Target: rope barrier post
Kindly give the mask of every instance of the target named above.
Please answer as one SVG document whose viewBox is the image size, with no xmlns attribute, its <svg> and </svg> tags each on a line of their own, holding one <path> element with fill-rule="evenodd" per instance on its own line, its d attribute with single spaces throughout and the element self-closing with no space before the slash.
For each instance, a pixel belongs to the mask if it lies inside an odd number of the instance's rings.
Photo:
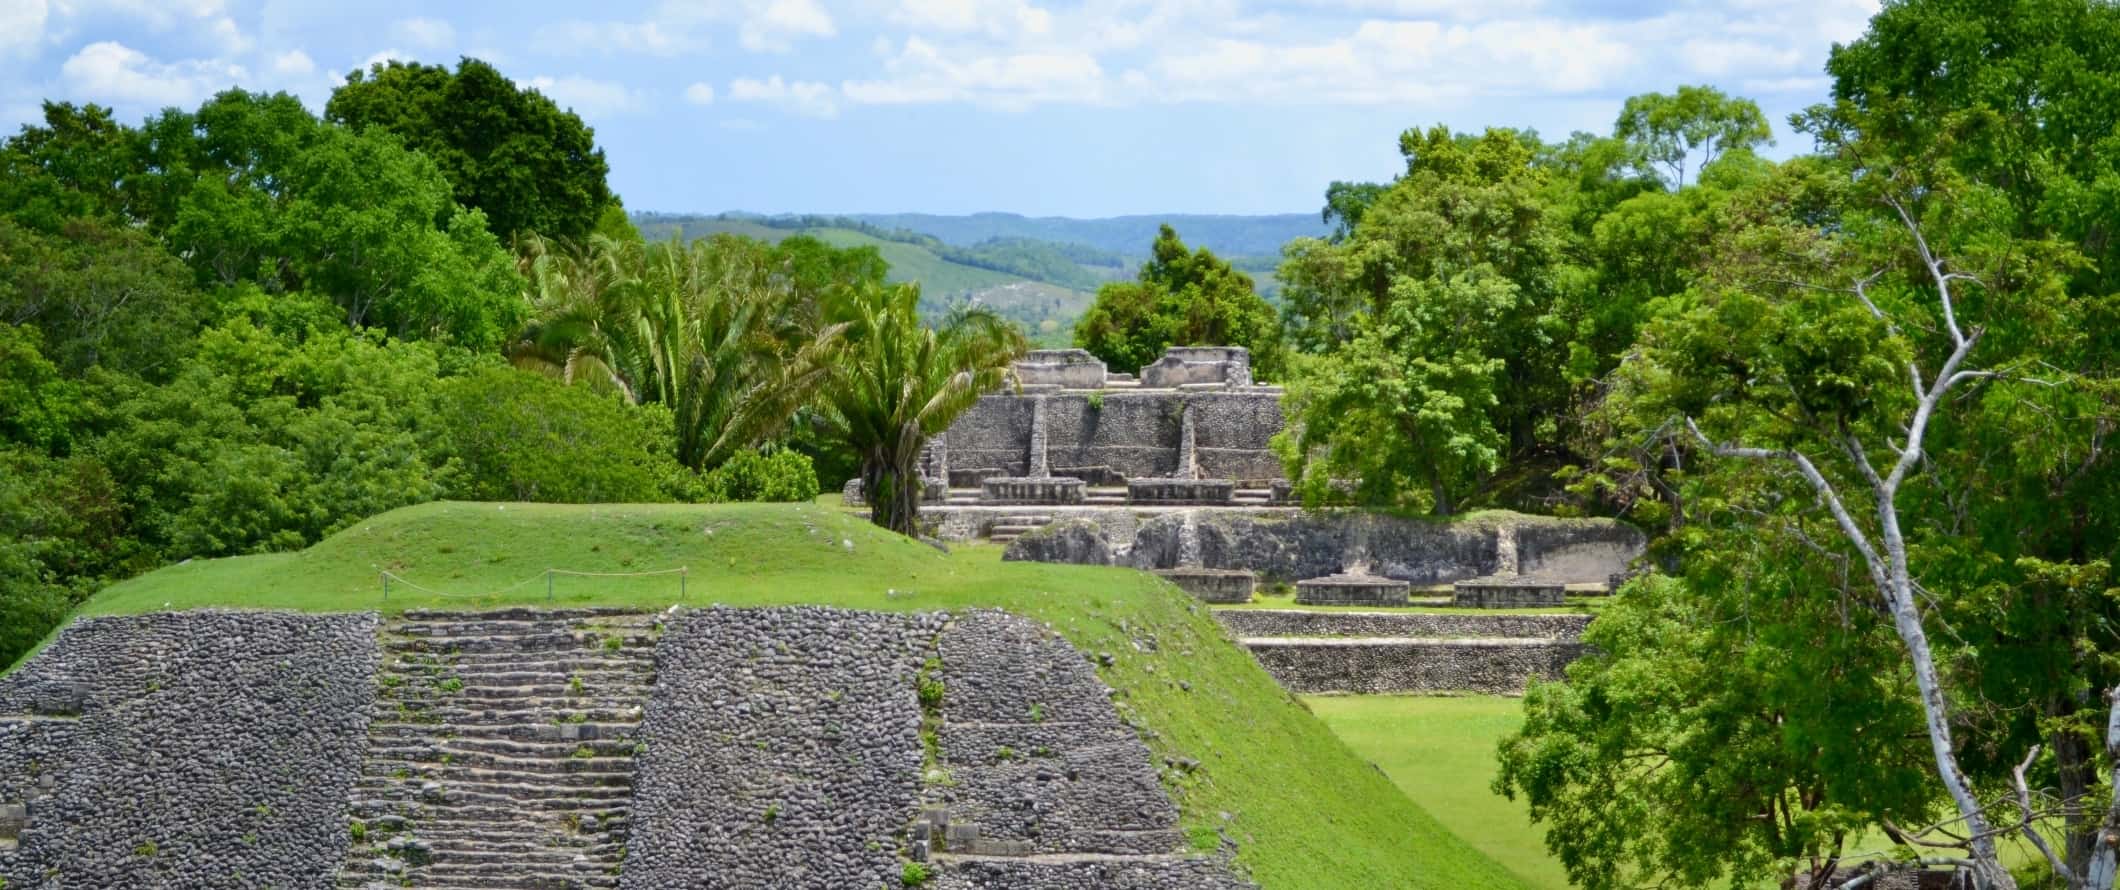
<svg viewBox="0 0 2120 890">
<path fill-rule="evenodd" d="M 388 572 L 379 573 L 382 589 L 382 598 L 384 602 L 388 602 L 389 580 Z"/>
<path fill-rule="evenodd" d="M 548 604 L 554 600 L 553 569 L 548 568 L 545 572 L 547 584 L 547 598 Z"/>
<path fill-rule="evenodd" d="M 680 567 L 679 571 L 680 579 L 680 602 L 685 601 L 686 597 L 686 589 L 688 577 L 688 567 Z"/>
</svg>

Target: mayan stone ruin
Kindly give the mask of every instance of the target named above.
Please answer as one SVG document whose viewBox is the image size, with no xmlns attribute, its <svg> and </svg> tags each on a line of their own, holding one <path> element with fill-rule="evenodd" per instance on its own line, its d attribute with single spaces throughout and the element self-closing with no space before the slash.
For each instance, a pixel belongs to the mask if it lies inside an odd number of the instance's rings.
<svg viewBox="0 0 2120 890">
<path fill-rule="evenodd" d="M 0 683 L 0 887 L 433 888 L 899 887 L 905 862 L 923 864 L 932 887 L 1170 890 L 1247 888 L 1220 856 L 1191 853 L 1145 743 L 1123 722 L 1086 657 L 1046 627 L 1003 612 L 884 614 L 815 607 L 641 611 L 569 609 L 331 615 L 213 610 L 78 620 Z"/>
<path fill-rule="evenodd" d="M 1361 631 L 1379 623 L 1359 616 L 1294 636 L 1262 631 L 1246 611 L 1216 610 L 1233 632 L 1286 687 L 1302 692 L 1520 692 L 1527 677 L 1552 679 L 1581 652 L 1579 615 L 1565 614 L 1569 597 L 1607 593 L 1643 553 L 1647 539 L 1624 522 L 1493 513 L 1444 521 L 1344 509 L 1306 510 L 1295 504 L 1271 441 L 1283 428 L 1279 388 L 1254 379 L 1247 350 L 1233 347 L 1175 347 L 1136 374 L 1115 373 L 1083 349 L 1033 351 L 1014 366 L 1014 383 L 986 396 L 930 445 L 923 462 L 929 531 L 940 540 L 1005 543 L 1004 559 L 1131 567 L 1154 572 L 1204 602 L 1225 606 L 1247 603 L 1266 588 L 1292 592 L 1296 607 L 1556 610 L 1556 615 L 1510 616 L 1506 631 L 1432 634 Z"/>
</svg>

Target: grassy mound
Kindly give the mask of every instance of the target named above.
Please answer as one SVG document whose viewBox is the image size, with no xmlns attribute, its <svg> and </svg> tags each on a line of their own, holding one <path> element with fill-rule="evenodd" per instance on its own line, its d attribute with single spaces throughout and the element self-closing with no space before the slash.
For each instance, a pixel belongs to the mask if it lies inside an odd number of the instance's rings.
<svg viewBox="0 0 2120 890">
<path fill-rule="evenodd" d="M 1117 691 L 1121 715 L 1145 730 L 1196 847 L 1234 843 L 1241 863 L 1264 888 L 1518 888 L 1522 880 L 1453 835 L 1347 747 L 1227 638 L 1205 609 L 1154 577 L 1125 569 L 999 562 L 992 548 L 963 549 L 948 555 L 817 505 L 621 506 L 437 503 L 380 514 L 301 552 L 201 561 L 170 567 L 107 589 L 82 606 L 82 614 L 116 614 L 210 606 L 334 611 L 493 607 L 505 604 L 606 605 L 663 608 L 680 602 L 676 576 L 614 577 L 553 576 L 548 594 L 546 569 L 627 574 L 685 567 L 684 602 L 693 605 L 827 604 L 875 610 L 930 610 L 992 605 L 1045 621 L 1100 662 L 1099 673 Z M 383 571 L 400 577 L 384 600 Z"/>
</svg>

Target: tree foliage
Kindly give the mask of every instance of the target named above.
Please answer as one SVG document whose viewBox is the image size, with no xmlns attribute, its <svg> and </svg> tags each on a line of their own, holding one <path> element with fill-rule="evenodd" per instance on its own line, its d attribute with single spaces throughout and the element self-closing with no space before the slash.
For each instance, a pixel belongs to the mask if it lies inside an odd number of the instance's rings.
<svg viewBox="0 0 2120 890">
<path fill-rule="evenodd" d="M 1291 323 L 1310 329 L 1305 340 L 1330 344 L 1322 358 L 1299 364 L 1286 409 L 1291 422 L 1280 446 L 1290 474 L 1311 498 L 1333 490 L 1332 479 L 1357 480 L 1356 494 L 1364 503 L 1422 507 L 1447 514 L 1514 448 L 1531 444 L 1541 407 L 1559 402 L 1563 288 L 1567 286 L 1558 227 L 1543 196 L 1548 177 L 1519 133 L 1494 129 L 1478 140 L 1460 140 L 1441 127 L 1401 138 L 1409 170 L 1369 206 L 1352 233 L 1337 243 L 1303 239 L 1290 245 L 1284 270 Z"/>
<path fill-rule="evenodd" d="M 1099 289 L 1096 301 L 1075 325 L 1074 342 L 1117 369 L 1136 369 L 1155 362 L 1170 346 L 1240 346 L 1250 350 L 1257 377 L 1277 380 L 1282 370 L 1280 332 L 1273 308 L 1256 291 L 1253 280 L 1204 248 L 1189 249 L 1170 226 L 1163 225 L 1153 245 L 1151 258 L 1142 266 L 1135 281 L 1106 284 Z"/>
<path fill-rule="evenodd" d="M 1011 362 L 1026 348 L 1021 332 L 991 313 L 980 309 L 961 310 L 933 329 L 920 323 L 916 287 L 873 285 L 857 290 L 833 308 L 833 317 L 847 325 L 847 343 L 832 357 L 829 383 L 821 391 L 825 429 L 860 456 L 863 488 L 874 523 L 904 534 L 919 534 L 918 511 L 924 492 L 918 462 L 927 440 L 942 432 L 982 395 L 1002 385 Z"/>
<path fill-rule="evenodd" d="M 486 62 L 464 57 L 453 73 L 443 66 L 393 60 L 351 72 L 326 105 L 325 118 L 363 134 L 377 130 L 395 135 L 405 146 L 432 159 L 448 182 L 455 202 L 483 212 L 494 234 L 504 239 L 531 233 L 578 242 L 595 230 L 614 199 L 607 184 L 608 165 L 590 126 L 533 88 L 520 87 Z"/>
</svg>

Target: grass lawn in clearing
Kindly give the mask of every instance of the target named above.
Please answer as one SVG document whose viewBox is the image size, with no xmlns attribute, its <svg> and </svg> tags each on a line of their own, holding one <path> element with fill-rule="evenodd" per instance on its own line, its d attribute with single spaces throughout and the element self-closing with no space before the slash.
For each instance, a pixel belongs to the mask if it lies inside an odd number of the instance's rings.
<svg viewBox="0 0 2120 890">
<path fill-rule="evenodd" d="M 546 569 L 623 574 L 686 567 L 686 604 L 768 605 L 819 604 L 881 611 L 1002 607 L 1048 623 L 1091 657 L 1111 656 L 1098 669 L 1123 717 L 1140 728 L 1159 764 L 1198 761 L 1198 768 L 1163 770 L 1187 834 L 1203 850 L 1232 841 L 1240 863 L 1265 888 L 1519 888 L 1522 881 L 1438 823 L 1296 702 L 1227 637 L 1205 608 L 1152 575 L 1118 568 L 1002 562 L 992 546 L 959 548 L 949 555 L 817 504 L 573 505 L 434 503 L 365 519 L 303 551 L 200 561 L 169 567 L 108 588 L 81 606 L 81 614 L 123 614 L 214 606 L 329 611 L 477 608 L 547 603 Z M 675 576 L 553 578 L 549 604 L 664 608 L 680 602 Z M 381 572 L 403 577 L 382 600 Z"/>
<path fill-rule="evenodd" d="M 1431 697 L 1427 696 L 1351 695 L 1304 697 L 1303 702 L 1358 754 L 1373 762 L 1419 806 L 1445 824 L 1463 840 L 1514 873 L 1528 885 L 1545 890 L 1566 890 L 1570 886 L 1560 865 L 1542 845 L 1541 830 L 1528 823 L 1528 808 L 1521 800 L 1512 802 L 1492 792 L 1489 786 L 1496 774 L 1495 747 L 1500 737 L 1522 725 L 1521 700 L 1496 696 Z"/>
</svg>

